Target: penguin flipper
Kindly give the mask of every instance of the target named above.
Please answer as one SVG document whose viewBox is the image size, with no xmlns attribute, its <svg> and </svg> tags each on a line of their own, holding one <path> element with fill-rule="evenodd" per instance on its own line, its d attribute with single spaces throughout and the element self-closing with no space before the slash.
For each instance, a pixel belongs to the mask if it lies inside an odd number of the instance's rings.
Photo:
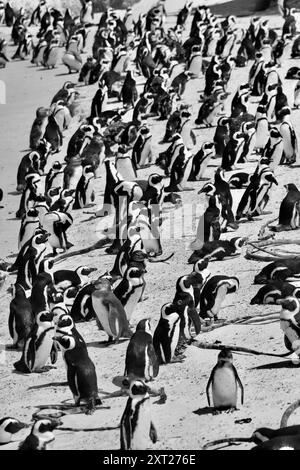
<svg viewBox="0 0 300 470">
<path fill-rule="evenodd" d="M 239 376 L 235 367 L 233 366 L 232 365 L 234 373 L 237 383 L 241 390 L 241 403 L 243 406 L 244 402 L 244 388 Z"/>
<path fill-rule="evenodd" d="M 51 362 L 52 365 L 56 363 L 58 358 L 58 351 L 57 347 L 54 342 L 53 342 L 50 354 L 50 358 Z"/>
<path fill-rule="evenodd" d="M 130 450 L 131 446 L 132 426 L 132 415 L 131 404 L 131 400 L 129 397 L 121 422 L 120 444 L 120 450 Z"/>
<path fill-rule="evenodd" d="M 151 421 L 150 425 L 150 429 L 149 436 L 151 440 L 154 444 L 157 442 L 158 438 L 157 431 L 152 421 Z"/>
<path fill-rule="evenodd" d="M 211 406 L 210 396 L 209 393 L 210 387 L 212 383 L 213 378 L 215 370 L 215 367 L 212 371 L 207 384 L 206 389 L 206 394 L 209 407 Z"/>
</svg>

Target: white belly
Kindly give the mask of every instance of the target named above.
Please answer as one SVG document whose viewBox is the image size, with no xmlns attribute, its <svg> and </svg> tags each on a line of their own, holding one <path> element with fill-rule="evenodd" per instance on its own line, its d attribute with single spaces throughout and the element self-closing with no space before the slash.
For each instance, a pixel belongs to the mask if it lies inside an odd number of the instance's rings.
<svg viewBox="0 0 300 470">
<path fill-rule="evenodd" d="M 215 407 L 227 406 L 230 407 L 236 407 L 237 401 L 237 385 L 235 377 L 232 370 L 226 367 L 223 367 L 215 372 L 213 382 L 212 389 L 213 399 L 213 403 Z"/>
</svg>

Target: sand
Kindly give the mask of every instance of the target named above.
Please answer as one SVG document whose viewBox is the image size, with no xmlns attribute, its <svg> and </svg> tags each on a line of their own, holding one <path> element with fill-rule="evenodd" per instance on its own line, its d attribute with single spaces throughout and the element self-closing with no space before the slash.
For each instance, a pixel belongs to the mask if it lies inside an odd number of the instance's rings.
<svg viewBox="0 0 300 470">
<path fill-rule="evenodd" d="M 236 355 L 233 360 L 245 388 L 245 403 L 234 414 L 210 415 L 206 409 L 205 387 L 217 357 L 217 351 L 203 351 L 192 346 L 187 349 L 185 363 L 162 366 L 154 386 L 165 387 L 168 397 L 166 405 L 159 405 L 152 399 L 153 418 L 157 426 L 159 439 L 154 448 L 158 450 L 199 449 L 209 440 L 218 439 L 228 436 L 250 436 L 255 428 L 263 426 L 278 427 L 282 413 L 289 404 L 298 398 L 298 368 L 274 358 Z M 0 72 L 0 79 L 5 81 L 7 92 L 7 103 L 0 106 L 1 140 L 0 186 L 5 192 L 1 217 L 0 256 L 12 262 L 17 252 L 17 238 L 21 221 L 14 219 L 20 196 L 15 194 L 17 165 L 28 146 L 29 132 L 37 107 L 49 105 L 53 95 L 69 77 L 64 66 L 48 71 L 31 65 L 29 61 L 21 62 L 16 61 Z M 5 351 L 4 346 L 11 343 L 7 325 L 10 297 L 6 290 L 16 279 L 10 275 L 0 293 L 1 307 L 0 334 L 2 347 L 0 360 L 1 416 L 11 415 L 29 422 L 37 404 L 56 404 L 72 398 L 69 388 L 63 384 L 67 378 L 61 356 L 53 368 L 42 374 L 23 375 L 14 372 L 13 363 L 20 358 L 20 352 Z M 174 298 L 176 278 L 190 272 L 191 267 L 186 263 L 190 255 L 189 244 L 193 241 L 196 227 L 195 222 L 186 221 L 184 233 L 177 239 L 163 240 L 164 256 L 176 252 L 170 265 L 148 265 L 146 295 L 148 299 L 138 305 L 133 320 L 134 325 L 142 318 L 151 318 L 153 329 L 159 319 L 161 306 Z M 228 296 L 220 318 L 234 319 L 239 316 L 280 311 L 278 307 L 249 306 L 249 302 L 258 289 L 253 283 L 254 276 L 265 264 L 246 260 L 243 254 L 240 258 L 210 264 L 212 274 L 224 273 L 238 276 L 241 285 L 239 293 Z M 89 346 L 89 353 L 96 366 L 100 395 L 118 390 L 112 383 L 113 379 L 123 375 L 127 342 L 106 348 L 106 335 L 98 330 L 94 321 L 77 326 Z M 262 326 L 229 326 L 200 336 L 201 340 L 212 342 L 218 340 L 224 343 L 278 353 L 286 352 L 283 342 L 283 336 L 278 322 Z M 119 430 L 103 432 L 56 432 L 55 449 L 119 449 Z M 241 224 L 237 232 L 225 234 L 225 238 L 249 235 L 255 239 L 264 220 L 277 217 L 280 203 L 285 193 L 284 184 L 298 182 L 300 170 L 280 167 L 277 174 L 279 185 L 272 189 L 271 200 L 267 208 L 272 213 L 252 223 Z M 98 411 L 91 417 L 80 415 L 63 418 L 64 425 L 81 427 L 118 426 L 127 398 L 116 398 L 105 402 L 111 409 Z M 87 221 L 89 216 L 78 210 L 74 215 L 74 224 L 70 231 L 69 238 L 76 248 L 90 245 L 98 240 L 101 221 Z M 58 268 L 74 268 L 83 264 L 97 267 L 99 275 L 111 268 L 115 258 L 99 251 L 58 264 Z M 200 104 L 197 104 L 199 93 L 203 88 L 203 79 L 191 81 L 184 97 L 185 102 L 193 105 L 193 117 L 197 115 Z M 165 123 L 151 119 L 155 157 L 165 146 L 158 145 L 165 131 Z M 194 203 L 203 210 L 203 201 L 197 194 L 203 183 L 189 183 L 195 191 L 182 194 L 184 204 Z M 235 70 L 228 90 L 234 94 L 238 85 L 248 80 L 249 67 Z M 97 85 L 79 88 L 83 106 L 87 113 Z M 197 131 L 197 148 L 205 141 L 212 141 L 215 129 Z M 101 207 L 106 173 L 102 168 L 101 179 L 97 181 L 97 205 Z M 78 126 L 76 119 L 65 134 L 65 145 L 59 157 L 63 161 L 68 140 Z M 292 106 L 294 81 L 288 81 L 283 84 Z M 184 2 L 166 1 L 167 10 L 173 12 Z M 288 67 L 299 64 L 296 60 L 289 60 L 279 72 L 283 79 Z M 270 26 L 281 27 L 282 19 L 277 16 L 270 16 Z M 134 6 L 136 14 L 150 6 L 148 0 Z M 300 124 L 300 111 L 293 111 L 293 120 L 297 129 Z M 220 161 L 213 161 L 207 172 L 212 177 Z M 250 423 L 241 425 L 235 424 L 235 419 L 252 418 Z M 253 171 L 256 163 L 241 165 L 241 169 Z M 240 18 L 238 24 L 246 28 L 250 18 Z M 235 207 L 243 192 L 234 190 Z M 139 177 L 145 178 L 150 174 L 149 170 L 140 172 Z M 175 18 L 171 15 L 166 21 L 172 26 Z M 0 34 L 8 35 L 9 31 L 3 26 Z M 286 236 L 298 238 L 297 231 Z M 242 444 L 239 449 L 249 448 L 249 444 Z M 227 102 L 228 113 L 230 108 L 230 97 Z M 171 213 L 165 212 L 166 221 Z M 77 81 L 75 74 L 71 79 Z"/>
</svg>

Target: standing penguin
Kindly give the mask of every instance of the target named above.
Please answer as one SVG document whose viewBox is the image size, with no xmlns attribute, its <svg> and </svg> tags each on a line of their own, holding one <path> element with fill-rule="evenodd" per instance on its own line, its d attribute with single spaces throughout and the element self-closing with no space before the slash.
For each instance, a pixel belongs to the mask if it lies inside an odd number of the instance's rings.
<svg viewBox="0 0 300 470">
<path fill-rule="evenodd" d="M 266 145 L 270 137 L 269 124 L 269 122 L 267 116 L 267 111 L 266 106 L 262 105 L 259 105 L 257 109 L 256 120 L 255 118 L 256 126 L 256 131 L 255 148 L 258 153 L 262 152 Z"/>
<path fill-rule="evenodd" d="M 58 161 L 53 162 L 53 163 L 51 168 L 47 174 L 45 181 L 45 193 L 49 193 L 47 192 L 52 188 L 62 188 L 63 186 L 63 176 L 64 174 L 62 164 Z"/>
<path fill-rule="evenodd" d="M 291 121 L 291 111 L 289 106 L 282 108 L 279 114 L 279 118 L 281 122 L 280 127 L 280 133 L 282 137 L 283 141 L 283 152 L 284 162 L 290 165 L 296 162 L 299 155 L 298 142 L 297 136 L 293 125 Z"/>
<path fill-rule="evenodd" d="M 33 150 L 37 150 L 43 138 L 46 126 L 46 120 L 49 114 L 49 110 L 47 108 L 41 107 L 37 109 L 36 113 L 36 117 L 33 123 L 30 133 L 30 148 Z"/>
<path fill-rule="evenodd" d="M 119 146 L 117 156 L 116 154 L 115 162 L 116 168 L 118 173 L 127 181 L 135 181 L 137 177 L 136 170 L 135 166 L 132 160 L 132 158 L 129 154 L 129 147 L 123 144 Z"/>
<path fill-rule="evenodd" d="M 229 171 L 233 170 L 238 162 L 242 155 L 245 141 L 244 133 L 240 132 L 235 132 L 232 136 L 228 142 L 227 146 L 225 147 L 222 159 L 222 167 L 225 171 Z"/>
<path fill-rule="evenodd" d="M 119 299 L 113 294 L 110 282 L 106 279 L 103 278 L 98 281 L 96 285 L 96 289 L 92 294 L 92 304 L 98 320 L 98 324 L 109 336 L 108 342 L 110 343 L 113 341 L 118 342 L 121 337 L 130 338 L 132 335 L 124 308 Z"/>
<path fill-rule="evenodd" d="M 38 228 L 40 223 L 39 218 L 39 214 L 37 210 L 35 209 L 31 209 L 27 211 L 22 220 L 19 234 L 18 247 L 19 250 L 32 238 L 34 234 L 36 229 Z"/>
<path fill-rule="evenodd" d="M 21 359 L 13 365 L 18 372 L 29 373 L 39 371 L 44 368 L 50 356 L 53 345 L 53 335 L 54 329 L 53 318 L 53 314 L 46 312 L 40 312 L 36 318 L 36 323 L 27 339 L 26 339 Z"/>
<path fill-rule="evenodd" d="M 59 153 L 63 144 L 63 136 L 60 128 L 53 114 L 50 114 L 48 118 L 48 123 L 45 130 L 44 139 L 51 144 L 51 152 L 54 153 Z"/>
<path fill-rule="evenodd" d="M 212 387 L 212 392 L 213 404 L 216 411 L 217 412 L 237 410 L 237 390 L 239 386 L 241 390 L 241 403 L 244 404 L 244 390 L 243 386 L 233 362 L 233 357 L 231 351 L 225 348 L 218 354 L 218 361 L 211 373 L 206 389 L 207 398 L 209 406 L 211 405 L 209 393 L 210 387 Z"/>
<path fill-rule="evenodd" d="M 137 263 L 129 263 L 129 265 L 123 276 L 122 280 L 117 286 L 114 290 L 114 294 L 121 302 L 125 310 L 128 321 L 130 321 L 137 305 L 142 299 L 143 294 L 145 290 L 145 285 L 144 276 L 145 270 L 143 264 Z"/>
<path fill-rule="evenodd" d="M 120 95 L 121 99 L 122 99 L 124 108 L 133 107 L 133 109 L 138 98 L 138 94 L 136 86 L 136 81 L 133 77 L 133 73 L 130 69 L 127 73 Z"/>
<path fill-rule="evenodd" d="M 48 69 L 52 68 L 52 69 L 56 68 L 59 56 L 59 40 L 55 38 L 53 39 L 52 39 L 49 46 L 46 50 L 44 54 L 44 66 L 48 68 Z"/>
<path fill-rule="evenodd" d="M 189 152 L 184 145 L 179 149 L 179 153 L 173 164 L 171 168 L 170 177 L 170 182 L 169 186 L 165 188 L 165 192 L 184 191 L 190 190 L 187 188 L 185 188 L 185 183 L 187 182 L 191 172 L 193 157 L 190 151 Z"/>
<path fill-rule="evenodd" d="M 287 193 L 285 197 L 282 201 L 280 206 L 279 217 L 279 221 L 278 226 L 272 227 L 271 226 L 271 230 L 277 232 L 294 229 L 298 228 L 300 224 L 300 215 L 299 211 L 300 207 L 300 193 L 298 189 L 294 184 L 291 183 L 284 186 L 286 187 Z"/>
<path fill-rule="evenodd" d="M 129 397 L 123 414 L 121 419 L 120 430 L 121 428 L 120 439 L 120 444 L 121 450 L 145 450 L 149 448 L 150 440 L 153 444 L 157 442 L 157 432 L 151 418 L 150 401 L 150 397 L 148 392 L 148 388 L 142 380 L 133 380 L 129 386 Z"/>
<path fill-rule="evenodd" d="M 76 191 L 77 186 L 82 176 L 83 172 L 83 171 L 81 159 L 77 154 L 77 156 L 70 158 L 67 165 L 64 170 L 64 189 L 70 190 L 74 190 Z"/>
<path fill-rule="evenodd" d="M 108 93 L 108 89 L 106 85 L 102 86 L 101 82 L 100 84 L 99 82 L 99 88 L 96 93 L 92 101 L 91 110 L 91 114 L 90 118 L 91 120 L 95 117 L 99 117 L 107 108 Z"/>
<path fill-rule="evenodd" d="M 75 406 L 79 406 L 83 401 L 86 405 L 86 414 L 92 414 L 95 410 L 95 405 L 101 405 L 101 399 L 99 398 L 98 391 L 97 378 L 95 366 L 88 354 L 87 346 L 82 338 L 74 327 L 71 334 L 64 335 L 56 334 L 55 341 L 59 346 L 63 353 L 63 357 L 67 371 L 68 384 L 74 398 Z M 58 323 L 57 330 L 60 331 L 60 320 Z"/>
<path fill-rule="evenodd" d="M 141 379 L 146 381 L 150 381 L 158 375 L 159 371 L 159 365 L 153 344 L 153 340 L 151 332 L 150 321 L 145 319 L 140 321 L 136 327 L 136 331 L 131 338 L 127 348 L 125 363 L 125 368 L 124 375 L 127 377 Z"/>
<path fill-rule="evenodd" d="M 132 157 L 133 165 L 136 171 L 141 168 L 145 167 L 147 165 L 152 163 L 152 135 L 150 127 L 144 124 L 139 131 L 139 135 L 133 147 L 132 152 Z"/>
<path fill-rule="evenodd" d="M 13 340 L 13 348 L 24 348 L 24 343 L 29 335 L 34 324 L 34 318 L 31 305 L 30 300 L 26 298 L 26 293 L 24 288 L 19 284 L 14 285 L 14 291 L 13 298 L 10 304 L 10 310 L 8 324 L 9 322 L 9 329 L 10 335 Z"/>
<path fill-rule="evenodd" d="M 153 339 L 153 343 L 156 354 L 160 364 L 167 364 L 171 362 L 174 362 L 175 352 L 178 345 L 180 334 L 180 316 L 177 312 L 176 304 L 170 303 L 163 306 L 161 310 L 161 316 L 158 324 L 154 333 Z"/>
<path fill-rule="evenodd" d="M 226 117 L 221 117 L 218 122 L 216 131 L 214 136 L 215 150 L 216 153 L 215 157 L 218 158 L 222 157 L 227 144 L 230 138 L 230 118 Z"/>
<path fill-rule="evenodd" d="M 206 142 L 202 144 L 201 149 L 197 152 L 193 158 L 192 169 L 189 177 L 189 181 L 198 181 L 205 180 L 204 175 L 210 160 L 210 159 L 215 157 L 215 144 L 213 143 Z"/>
<path fill-rule="evenodd" d="M 73 207 L 73 209 L 79 209 L 91 206 L 95 200 L 94 183 L 95 177 L 93 169 L 91 166 L 84 166 L 83 173 L 76 187 L 75 200 Z"/>
<path fill-rule="evenodd" d="M 267 160 L 269 168 L 273 171 L 275 171 L 282 160 L 284 146 L 282 137 L 280 133 L 276 128 L 272 128 L 270 132 L 270 137 L 263 151 L 262 158 Z"/>
</svg>

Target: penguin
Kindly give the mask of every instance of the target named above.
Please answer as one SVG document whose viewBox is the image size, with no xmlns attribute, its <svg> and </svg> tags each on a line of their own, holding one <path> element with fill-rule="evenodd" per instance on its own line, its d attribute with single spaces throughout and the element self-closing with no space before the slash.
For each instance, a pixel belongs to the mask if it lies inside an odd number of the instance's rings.
<svg viewBox="0 0 300 470">
<path fill-rule="evenodd" d="M 249 122 L 244 122 L 242 125 L 242 133 L 244 134 L 245 138 L 245 142 L 242 154 L 239 160 L 243 162 L 247 162 L 251 161 L 249 160 L 256 146 L 256 127 L 255 122 L 251 121 Z"/>
<path fill-rule="evenodd" d="M 50 356 L 51 350 L 53 346 L 53 333 L 54 329 L 53 320 L 53 314 L 46 312 L 41 312 L 36 317 L 36 323 L 27 339 L 26 339 L 21 359 L 13 365 L 18 372 L 29 373 L 40 371 L 44 368 Z"/>
<path fill-rule="evenodd" d="M 190 151 L 183 145 L 179 150 L 179 153 L 173 164 L 171 168 L 170 177 L 170 182 L 169 186 L 165 188 L 165 192 L 188 191 L 186 190 L 190 190 L 185 187 L 185 182 L 187 182 L 190 175 L 193 161 L 193 157 Z"/>
<path fill-rule="evenodd" d="M 250 305 L 278 305 L 277 300 L 282 300 L 288 297 L 295 297 L 300 298 L 300 289 L 296 287 L 290 283 L 282 281 L 271 281 L 259 289 L 255 296 L 250 300 Z"/>
<path fill-rule="evenodd" d="M 204 175 L 211 158 L 215 158 L 216 154 L 215 153 L 215 145 L 213 141 L 213 143 L 207 142 L 203 142 L 201 149 L 197 152 L 193 158 L 192 165 L 192 169 L 188 181 L 198 181 L 205 180 Z"/>
<path fill-rule="evenodd" d="M 52 39 L 49 46 L 45 51 L 43 61 L 44 59 L 44 66 L 49 69 L 52 68 L 52 69 L 56 68 L 59 56 L 59 40 L 57 39 Z"/>
<path fill-rule="evenodd" d="M 131 156 L 129 154 L 129 149 L 130 148 L 125 145 L 120 145 L 118 148 L 118 153 L 116 154 L 115 161 L 116 168 L 118 173 L 127 181 L 135 181 L 137 177 L 136 168 Z"/>
<path fill-rule="evenodd" d="M 192 131 L 191 114 L 189 111 L 183 111 L 181 114 L 181 119 L 182 119 L 180 128 L 179 132 L 182 138 L 183 142 L 187 149 L 188 150 L 192 150 L 196 144 L 197 143 L 196 136 L 193 130 Z"/>
<path fill-rule="evenodd" d="M 213 369 L 209 378 L 206 389 L 206 393 L 209 407 L 211 406 L 210 395 L 209 396 L 210 386 L 212 389 L 212 398 L 214 407 L 216 412 L 229 411 L 236 410 L 238 397 L 237 398 L 238 386 L 241 390 L 241 403 L 243 406 L 244 400 L 244 390 L 243 386 L 233 362 L 233 357 L 231 351 L 225 347 L 218 355 L 218 361 L 216 365 Z"/>
<path fill-rule="evenodd" d="M 236 173 L 231 176 L 228 181 L 228 183 L 231 189 L 241 189 L 246 186 L 249 185 L 250 181 L 250 175 L 247 173 L 242 172 L 240 173 Z"/>
<path fill-rule="evenodd" d="M 208 259 L 209 261 L 216 260 L 221 261 L 228 257 L 239 256 L 241 252 L 242 247 L 244 246 L 248 239 L 244 237 L 236 237 L 229 240 L 219 240 L 205 243 L 200 250 L 195 250 L 193 254 L 190 257 L 188 261 L 189 264 L 195 264 L 199 260 L 203 260 Z"/>
<path fill-rule="evenodd" d="M 283 260 L 276 261 L 269 264 L 262 269 L 260 273 L 255 276 L 254 280 L 254 284 L 266 284 L 267 282 L 275 280 L 284 281 L 289 278 L 297 277 L 300 272 L 300 265 L 298 260 L 288 259 L 281 259 Z"/>
<path fill-rule="evenodd" d="M 76 288 L 84 286 L 85 284 L 89 282 L 89 275 L 98 269 L 85 266 L 81 266 L 73 270 L 58 270 L 53 273 L 53 281 L 54 285 L 57 290 L 65 290 L 71 287 L 76 287 Z"/>
<path fill-rule="evenodd" d="M 45 312 L 50 311 L 50 293 L 54 290 L 53 281 L 53 276 L 48 272 L 41 272 L 39 271 L 35 277 L 32 288 L 30 302 L 31 300 L 31 304 L 33 315 L 34 313 L 35 318 L 40 314 Z"/>
<path fill-rule="evenodd" d="M 33 150 L 37 150 L 43 138 L 46 126 L 46 119 L 48 118 L 49 114 L 49 108 L 39 107 L 36 112 L 36 117 L 33 123 L 30 133 L 30 148 Z"/>
<path fill-rule="evenodd" d="M 139 135 L 133 147 L 132 152 L 132 158 L 133 166 L 136 171 L 139 169 L 144 168 L 151 164 L 153 159 L 152 146 L 152 135 L 150 127 L 144 124 L 139 131 Z"/>
<path fill-rule="evenodd" d="M 219 275 L 215 276 L 212 276 L 206 283 L 201 292 L 200 303 L 200 317 L 204 319 L 211 319 L 212 322 L 214 319 L 218 319 L 218 315 L 220 311 L 222 304 L 225 299 L 227 294 L 234 293 L 238 291 L 240 284 L 238 278 L 233 276 L 228 276 Z"/>
<path fill-rule="evenodd" d="M 66 250 L 73 246 L 67 239 L 66 231 L 72 226 L 73 222 L 72 216 L 68 213 L 64 213 L 57 211 L 52 211 L 45 215 L 43 219 L 42 226 L 46 232 L 50 234 L 49 243 L 54 250 L 61 249 Z"/>
<path fill-rule="evenodd" d="M 68 211 L 72 210 L 74 202 L 74 198 L 75 190 L 73 189 L 64 189 L 59 192 L 59 197 L 50 207 L 50 212 L 55 212 L 57 211 L 63 213 L 68 213 Z M 50 218 L 50 215 L 47 216 Z M 43 223 L 43 220 L 40 222 Z"/>
<path fill-rule="evenodd" d="M 72 334 L 63 335 L 56 333 L 55 341 L 59 346 L 63 353 L 63 357 L 67 371 L 68 384 L 74 399 L 75 406 L 79 406 L 83 402 L 86 406 L 86 414 L 91 415 L 95 410 L 96 405 L 101 405 L 102 402 L 98 394 L 98 390 L 96 370 L 95 366 L 88 354 L 87 347 L 83 339 L 80 335 L 76 334 L 76 330 L 72 330 Z M 60 328 L 60 321 L 58 324 L 58 331 Z"/>
<path fill-rule="evenodd" d="M 226 171 L 230 171 L 235 168 L 242 155 L 245 142 L 245 138 L 244 133 L 240 132 L 235 132 L 230 139 L 224 150 L 222 161 L 222 168 Z"/>
<path fill-rule="evenodd" d="M 151 418 L 150 399 L 148 388 L 142 380 L 137 380 L 133 379 L 130 383 L 128 392 L 129 396 L 124 412 L 121 419 L 120 428 L 120 446 L 121 450 L 143 450 L 148 449 L 151 442 L 155 444 L 158 438 L 156 429 Z"/>
<path fill-rule="evenodd" d="M 279 118 L 281 122 L 279 130 L 282 137 L 283 145 L 283 154 L 284 162 L 290 165 L 296 162 L 299 155 L 298 142 L 297 136 L 293 125 L 291 121 L 291 109 L 287 106 L 282 108 L 279 114 Z"/>
<path fill-rule="evenodd" d="M 300 80 L 298 80 L 295 86 L 294 95 L 294 108 L 299 109 L 300 105 Z M 299 75 L 300 77 L 300 74 Z"/>
<path fill-rule="evenodd" d="M 79 156 L 75 156 L 70 158 L 67 165 L 64 170 L 64 189 L 70 190 L 74 190 L 76 191 L 77 186 L 83 174 L 83 169 L 81 160 Z"/>
<path fill-rule="evenodd" d="M 20 201 L 19 209 L 16 213 L 16 218 L 21 218 L 25 215 L 27 211 L 33 208 L 34 204 L 42 198 L 44 193 L 44 186 L 42 182 L 40 174 L 32 172 L 27 174 L 25 177 L 25 181 L 26 185 L 23 191 Z"/>
<path fill-rule="evenodd" d="M 171 82 L 171 88 L 175 91 L 179 98 L 181 98 L 184 93 L 186 89 L 186 86 L 188 82 L 192 77 L 193 76 L 193 72 L 189 71 L 183 71 L 174 78 Z"/>
<path fill-rule="evenodd" d="M 39 214 L 36 209 L 29 209 L 22 219 L 18 240 L 18 249 L 20 250 L 27 242 L 29 240 L 34 236 L 35 231 L 39 226 L 40 225 Z"/>
<path fill-rule="evenodd" d="M 150 321 L 145 319 L 139 322 L 136 328 L 136 332 L 132 336 L 128 345 L 126 353 L 124 377 L 145 380 L 147 382 L 152 380 L 158 376 L 159 370 L 159 365 L 153 344 Z"/>
<path fill-rule="evenodd" d="M 200 218 L 198 224 L 197 230 L 196 241 L 193 245 L 198 245 L 199 242 L 201 246 L 199 248 L 205 243 L 210 241 L 219 240 L 221 235 L 221 215 L 222 205 L 220 200 L 220 196 L 214 195 L 209 197 L 208 206 L 203 214 Z"/>
<path fill-rule="evenodd" d="M 48 122 L 45 130 L 44 139 L 51 144 L 51 152 L 54 153 L 59 153 L 63 144 L 63 135 L 61 130 L 53 114 L 50 114 L 48 118 Z"/>
<path fill-rule="evenodd" d="M 217 115 L 223 110 L 224 102 L 227 97 L 227 94 L 220 94 L 218 98 L 206 99 L 200 108 L 197 119 L 194 121 L 198 125 L 203 124 L 207 127 L 213 127 Z"/>
<path fill-rule="evenodd" d="M 10 335 L 13 340 L 13 349 L 21 349 L 24 347 L 24 343 L 29 335 L 35 323 L 31 305 L 30 301 L 27 299 L 25 290 L 20 284 L 16 284 L 13 289 L 14 290 L 12 302 L 11 300 L 10 305 L 10 309 L 9 318 L 8 322 Z M 1 438 L 0 441 L 1 444 Z"/>
<path fill-rule="evenodd" d="M 85 285 L 79 289 L 77 293 L 70 311 L 70 315 L 75 323 L 84 321 L 87 322 L 97 317 L 93 307 L 91 295 L 96 289 L 97 280 Z"/>
<path fill-rule="evenodd" d="M 75 201 L 72 209 L 81 209 L 86 207 L 90 207 L 95 201 L 95 196 L 94 185 L 95 177 L 94 172 L 92 166 L 85 166 L 83 169 L 82 175 L 77 185 L 75 195 Z"/>
<path fill-rule="evenodd" d="M 94 97 L 92 101 L 90 119 L 92 119 L 95 117 L 99 117 L 107 108 L 108 93 L 108 89 L 106 85 L 102 86 L 100 82 L 99 84 L 99 88 Z"/>
<path fill-rule="evenodd" d="M 145 289 L 146 285 L 144 279 L 144 275 L 145 271 L 142 264 L 138 263 L 129 263 L 129 265 L 123 276 L 123 278 L 113 291 L 115 296 L 119 299 L 123 306 L 129 323 L 137 305 L 142 299 Z"/>
<path fill-rule="evenodd" d="M 159 364 L 167 364 L 175 361 L 175 352 L 178 345 L 180 333 L 180 317 L 177 311 L 176 305 L 170 303 L 163 306 L 161 310 L 161 315 L 153 336 L 153 344 Z"/>
<path fill-rule="evenodd" d="M 9 2 L 7 2 L 5 8 L 5 22 L 7 26 L 8 27 L 9 27 L 13 26 L 14 18 L 15 16 L 14 11 Z"/>
<path fill-rule="evenodd" d="M 280 163 L 282 159 L 284 146 L 282 137 L 280 132 L 275 128 L 270 129 L 270 137 L 268 142 L 266 146 L 263 151 L 262 158 L 267 160 L 269 168 L 273 171 L 275 171 Z"/>
<path fill-rule="evenodd" d="M 49 193 L 47 192 L 52 188 L 62 188 L 63 186 L 63 174 L 64 176 L 63 168 L 62 164 L 58 161 L 55 161 L 46 176 L 45 183 L 45 193 Z"/>
<path fill-rule="evenodd" d="M 218 122 L 216 131 L 214 136 L 215 150 L 215 158 L 222 158 L 225 149 L 227 144 L 228 144 L 230 137 L 230 128 L 229 126 L 230 122 L 230 118 L 226 117 L 221 117 Z"/>
<path fill-rule="evenodd" d="M 66 51 L 62 58 L 62 62 L 68 69 L 70 75 L 74 70 L 75 73 L 81 71 L 83 62 L 79 52 L 76 52 Z"/>
<path fill-rule="evenodd" d="M 287 193 L 281 203 L 279 213 L 279 221 L 277 226 L 270 227 L 270 230 L 277 232 L 296 229 L 300 226 L 300 193 L 297 187 L 292 183 L 285 185 Z"/>
<path fill-rule="evenodd" d="M 257 109 L 256 120 L 255 119 L 256 125 L 256 131 L 255 148 L 257 152 L 262 152 L 266 146 L 269 140 L 270 136 L 269 122 L 268 119 L 267 114 L 267 110 L 266 106 L 262 105 L 259 105 Z"/>
<path fill-rule="evenodd" d="M 248 210 L 248 215 L 250 219 L 258 215 L 261 215 L 266 206 L 269 201 L 269 193 L 272 186 L 274 184 L 278 186 L 278 182 L 274 175 L 273 171 L 268 167 L 263 168 L 259 175 L 259 183 L 258 188 L 256 194 L 256 199 L 252 201 L 252 204 Z"/>
<path fill-rule="evenodd" d="M 121 337 L 130 338 L 132 335 L 124 308 L 122 304 L 112 291 L 112 287 L 108 279 L 100 279 L 97 284 L 97 289 L 92 294 L 92 304 L 98 320 L 98 324 L 101 324 L 102 328 L 107 333 L 109 338 L 108 343 L 113 342 L 118 343 Z"/>
<path fill-rule="evenodd" d="M 49 448 L 49 444 L 55 440 L 55 437 L 52 431 L 63 423 L 58 419 L 53 420 L 51 419 L 39 419 L 34 422 L 30 433 L 23 442 L 21 442 L 18 449 L 22 451 L 31 451 L 46 450 Z"/>
<path fill-rule="evenodd" d="M 2 445 L 10 443 L 15 435 L 23 429 L 28 427 L 28 425 L 27 424 L 22 422 L 17 419 L 10 417 L 0 418 L 0 445 Z"/>
<path fill-rule="evenodd" d="M 295 365 L 300 365 L 300 329 L 299 316 L 300 306 L 299 299 L 291 296 L 281 300 L 277 300 L 277 304 L 279 304 L 283 307 L 280 313 L 280 327 L 284 334 L 284 342 L 285 346 L 292 354 L 288 356 Z"/>
<path fill-rule="evenodd" d="M 133 107 L 134 109 L 135 104 L 138 99 L 138 94 L 136 86 L 136 81 L 133 76 L 133 73 L 130 69 L 127 73 L 123 86 L 120 93 L 120 98 L 122 99 L 124 108 Z"/>
</svg>

